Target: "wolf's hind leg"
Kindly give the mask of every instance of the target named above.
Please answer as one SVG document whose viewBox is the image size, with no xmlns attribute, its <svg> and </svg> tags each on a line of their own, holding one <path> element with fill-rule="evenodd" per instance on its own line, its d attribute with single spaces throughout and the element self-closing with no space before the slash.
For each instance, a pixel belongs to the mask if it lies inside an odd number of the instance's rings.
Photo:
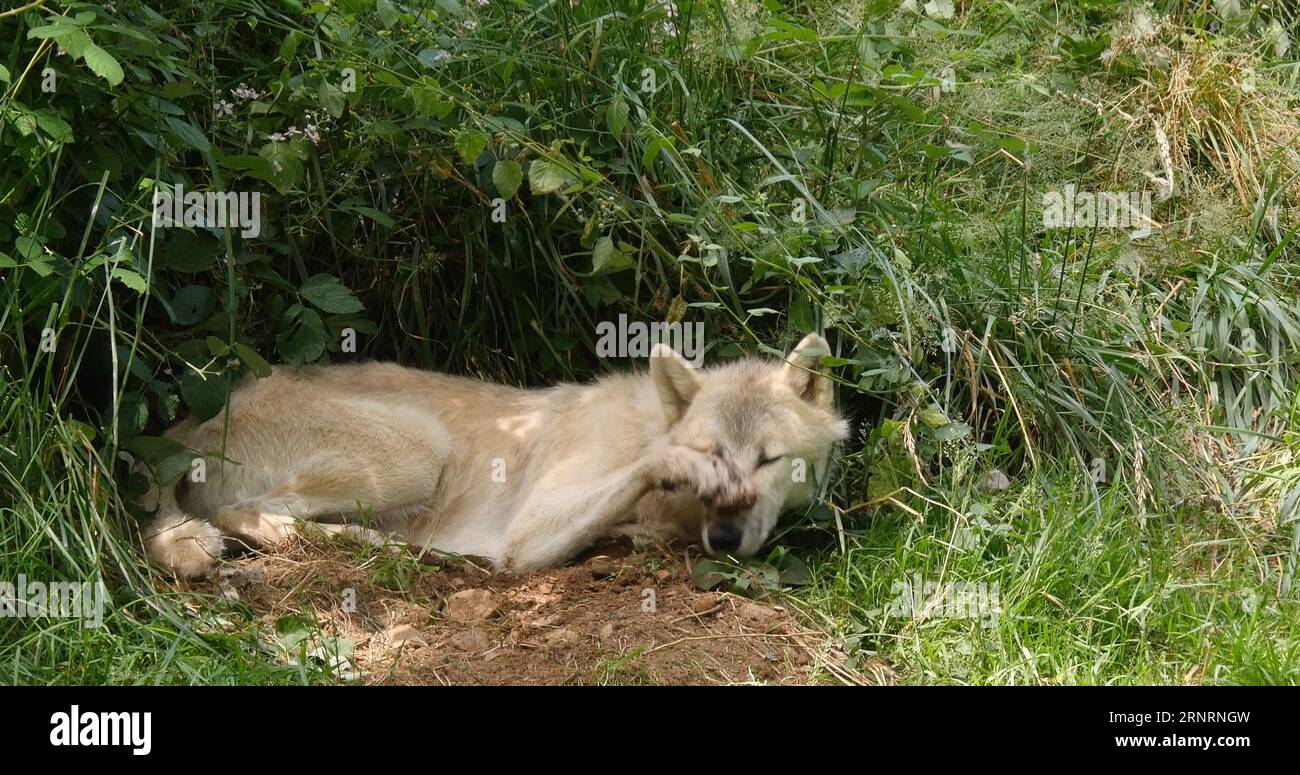
<svg viewBox="0 0 1300 775">
<path fill-rule="evenodd" d="M 443 459 L 432 449 L 402 449 L 401 454 L 376 461 L 330 453 L 316 455 L 299 468 L 298 472 L 267 493 L 219 508 L 213 513 L 212 522 L 217 528 L 251 546 L 274 547 L 298 533 L 297 521 L 316 522 L 315 527 L 331 535 L 342 535 L 377 546 L 392 543 L 383 533 L 360 524 L 329 524 L 315 521 L 325 518 L 341 517 L 347 522 L 356 522 L 365 515 L 399 512 L 434 499 Z"/>
<path fill-rule="evenodd" d="M 228 438 L 220 416 L 199 425 L 189 420 L 167 434 L 214 459 L 205 482 L 189 484 L 183 508 L 177 505 L 170 488 L 165 488 L 160 517 L 146 535 L 148 554 L 157 564 L 183 576 L 203 575 L 220 555 L 224 532 L 249 547 L 275 546 L 297 533 L 297 520 L 342 519 L 356 521 L 368 514 L 393 517 L 418 513 L 432 503 L 449 453 L 447 429 L 426 413 L 384 402 L 362 399 L 338 399 L 313 403 L 309 410 L 296 414 L 252 402 L 235 409 Z M 367 542 L 380 541 L 381 535 L 357 525 L 326 528 L 326 532 L 351 536 Z"/>
<path fill-rule="evenodd" d="M 362 544 L 380 547 L 396 546 L 403 542 L 399 539 L 375 529 L 358 524 L 336 524 L 311 521 L 312 514 L 308 512 L 298 512 L 288 515 L 266 510 L 263 505 L 253 502 L 224 509 L 214 517 L 214 521 L 220 528 L 248 546 L 270 547 L 277 546 L 301 532 L 299 522 L 309 523 L 309 529 L 330 536 L 345 537 Z"/>
</svg>

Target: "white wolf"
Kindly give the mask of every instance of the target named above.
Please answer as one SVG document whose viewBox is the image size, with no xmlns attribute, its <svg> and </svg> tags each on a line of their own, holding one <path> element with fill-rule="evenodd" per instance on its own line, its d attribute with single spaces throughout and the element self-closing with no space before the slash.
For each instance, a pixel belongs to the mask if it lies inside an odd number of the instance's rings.
<svg viewBox="0 0 1300 775">
<path fill-rule="evenodd" d="M 824 473 L 831 444 L 848 436 L 847 424 L 833 410 L 831 384 L 819 363 L 830 351 L 824 339 L 810 333 L 783 362 L 750 358 L 696 371 L 666 344 L 655 347 L 648 374 L 607 377 L 592 384 L 525 390 L 380 363 L 276 369 L 271 376 L 242 385 L 230 397 L 228 425 L 224 413 L 203 422 L 184 420 L 166 434 L 205 457 L 205 482 L 183 478 L 176 487 L 153 488 L 145 504 L 160 511 L 144 535 L 149 558 L 178 576 L 204 575 L 222 553 L 227 536 L 257 546 L 274 546 L 294 533 L 298 520 L 324 523 L 321 528 L 374 540 L 391 531 L 415 547 L 487 558 L 499 569 L 528 570 L 561 564 L 603 536 L 637 529 L 701 541 L 708 552 L 749 556 L 763 545 L 782 510 L 810 501 L 817 485 L 807 469 Z"/>
</svg>

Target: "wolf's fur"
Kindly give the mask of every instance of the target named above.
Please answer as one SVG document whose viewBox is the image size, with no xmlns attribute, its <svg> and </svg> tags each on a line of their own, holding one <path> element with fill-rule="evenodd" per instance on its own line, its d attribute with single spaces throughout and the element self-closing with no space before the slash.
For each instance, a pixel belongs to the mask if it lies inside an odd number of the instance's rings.
<svg viewBox="0 0 1300 775">
<path fill-rule="evenodd" d="M 694 371 L 669 347 L 657 345 L 648 374 L 610 377 L 591 384 L 524 390 L 380 363 L 275 369 L 272 376 L 243 385 L 230 397 L 228 434 L 224 414 L 205 421 L 184 420 L 166 435 L 205 456 L 206 480 L 150 491 L 159 516 L 144 534 L 152 561 L 181 576 L 201 575 L 210 569 L 229 536 L 252 545 L 273 546 L 293 534 L 298 520 L 326 523 L 326 529 L 383 540 L 371 527 L 398 535 L 414 546 L 488 558 L 500 569 L 535 569 L 562 563 L 598 539 L 634 523 L 646 530 L 700 539 L 711 552 L 724 540 L 736 554 L 750 555 L 763 544 L 782 510 L 813 498 L 813 470 L 824 471 L 829 447 L 848 432 L 832 408 L 830 381 L 817 367 L 828 348 L 821 336 L 808 335 L 785 362 L 748 359 Z"/>
</svg>

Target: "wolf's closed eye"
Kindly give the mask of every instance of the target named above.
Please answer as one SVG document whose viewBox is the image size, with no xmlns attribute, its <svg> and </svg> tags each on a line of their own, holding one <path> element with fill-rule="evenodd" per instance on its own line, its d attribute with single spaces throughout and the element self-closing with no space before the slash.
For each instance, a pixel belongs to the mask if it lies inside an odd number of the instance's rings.
<svg viewBox="0 0 1300 775">
<path fill-rule="evenodd" d="M 758 467 L 763 467 L 776 462 L 783 458 L 785 455 L 778 454 L 769 456 L 766 452 L 760 455 L 758 463 Z"/>
</svg>

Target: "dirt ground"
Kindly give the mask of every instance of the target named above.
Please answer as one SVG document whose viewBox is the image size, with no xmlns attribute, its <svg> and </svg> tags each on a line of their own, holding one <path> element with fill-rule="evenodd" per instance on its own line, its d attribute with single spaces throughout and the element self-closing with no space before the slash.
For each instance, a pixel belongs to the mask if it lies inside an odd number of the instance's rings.
<svg viewBox="0 0 1300 775">
<path fill-rule="evenodd" d="M 305 657 L 331 666 L 344 679 L 370 684 L 806 684 L 877 683 L 888 680 L 887 671 L 874 670 L 870 676 L 845 667 L 845 657 L 823 633 L 803 625 L 791 610 L 775 601 L 752 601 L 736 595 L 701 591 L 692 583 L 689 563 L 699 559 L 680 550 L 634 550 L 624 545 L 604 546 L 565 568 L 524 574 L 494 575 L 467 561 L 421 562 L 408 553 L 363 552 L 345 543 L 319 538 L 298 538 L 293 546 L 224 562 L 208 580 L 190 585 L 192 590 L 221 597 L 250 613 L 281 639 L 287 662 Z"/>
</svg>

